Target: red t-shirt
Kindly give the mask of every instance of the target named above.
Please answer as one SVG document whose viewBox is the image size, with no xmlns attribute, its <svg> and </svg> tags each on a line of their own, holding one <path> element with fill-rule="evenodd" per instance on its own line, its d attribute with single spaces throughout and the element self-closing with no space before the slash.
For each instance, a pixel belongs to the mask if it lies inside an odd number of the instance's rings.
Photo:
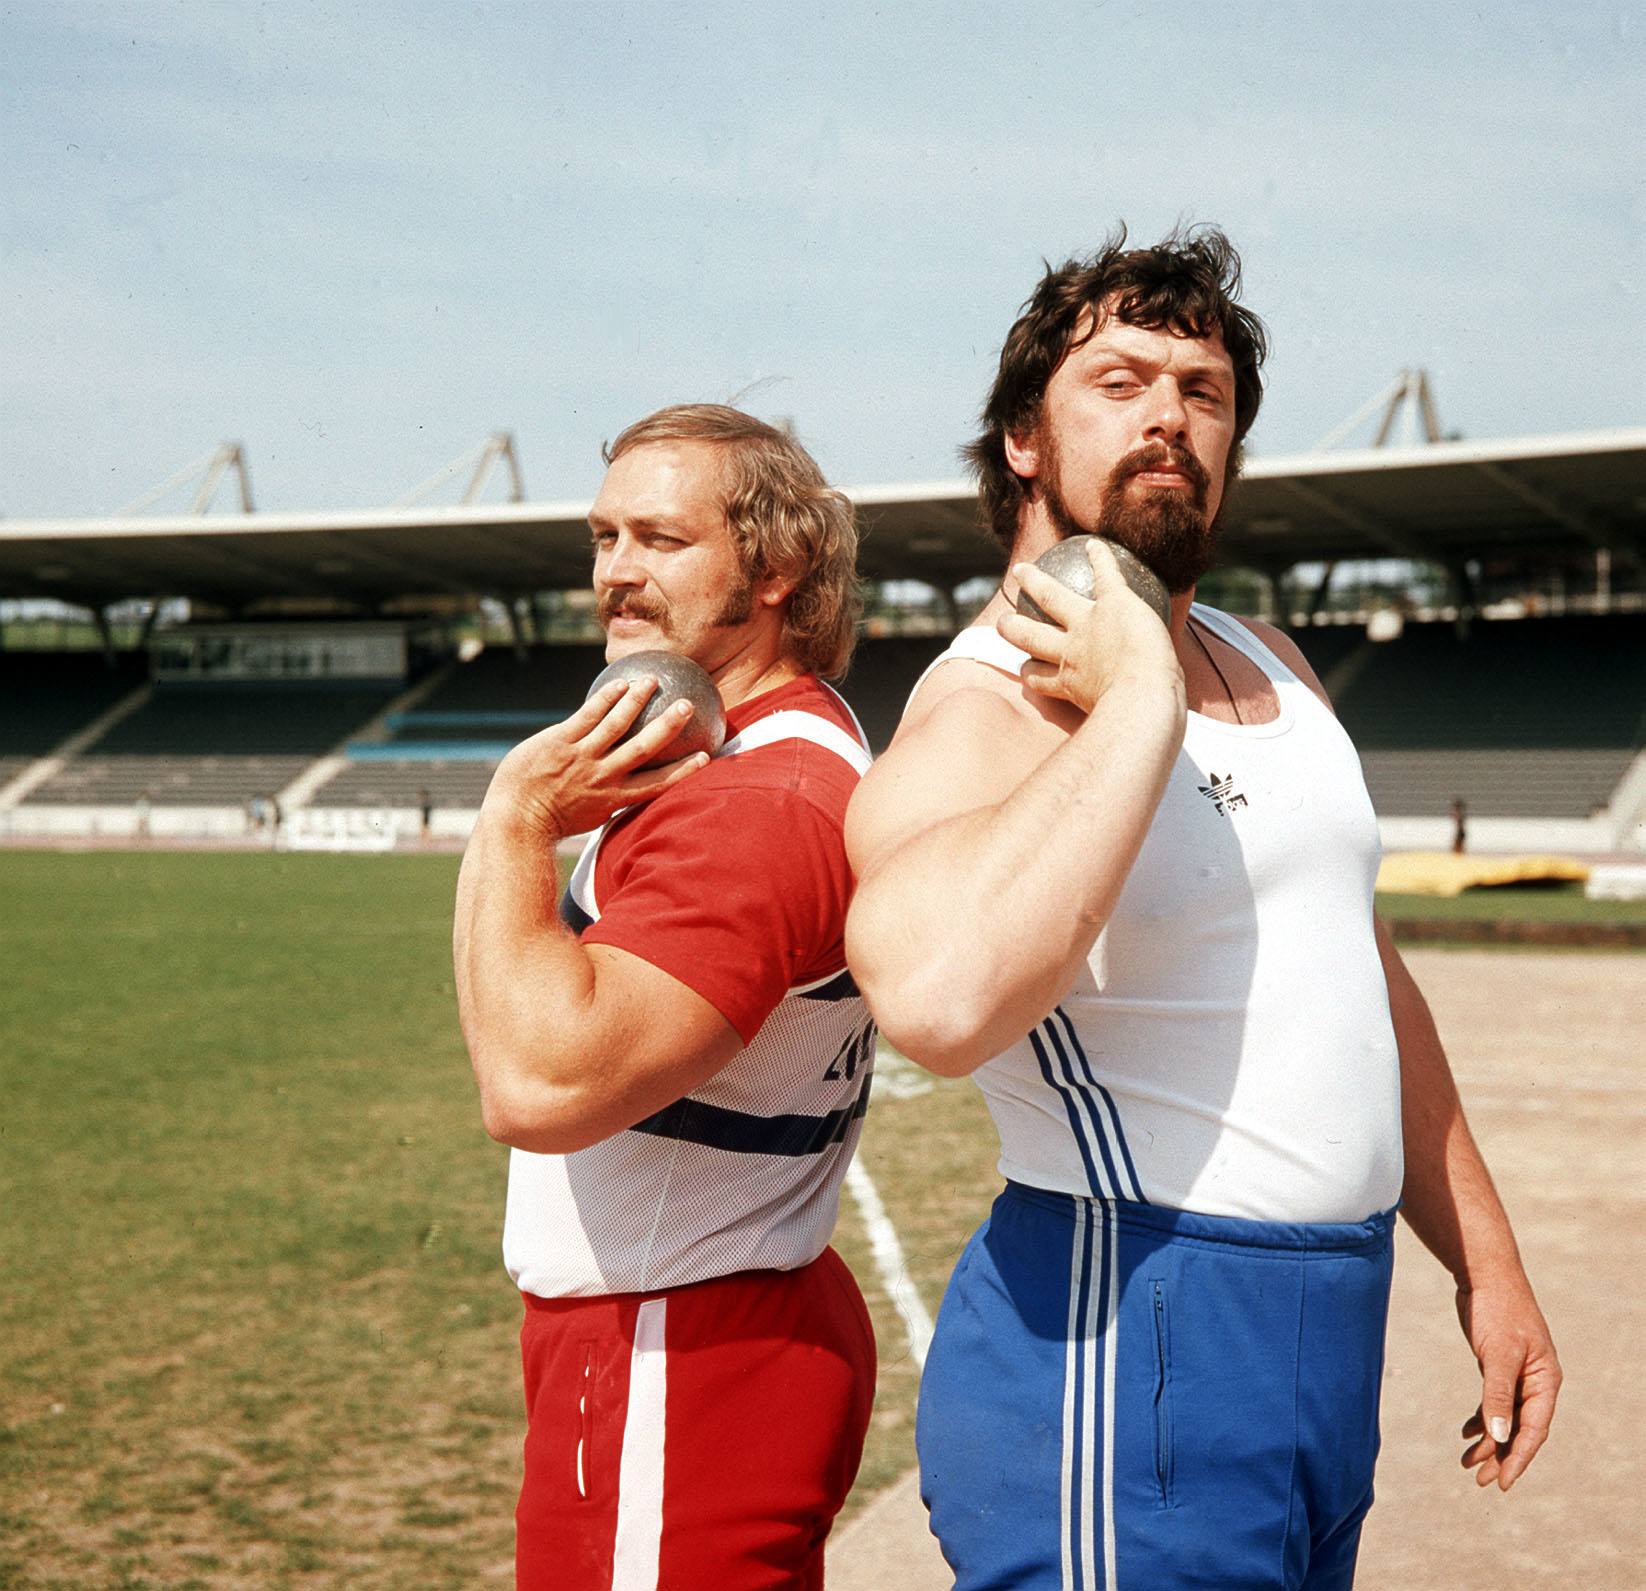
<svg viewBox="0 0 1646 1591">
<path fill-rule="evenodd" d="M 844 968 L 843 930 L 853 882 L 842 839 L 845 810 L 860 775 L 838 753 L 796 737 L 716 760 L 658 798 L 621 816 L 604 836 L 596 861 L 594 885 L 601 916 L 583 931 L 582 942 L 612 945 L 646 960 L 702 995 L 749 1043 L 788 989 L 831 976 Z M 816 714 L 858 738 L 850 715 L 838 695 L 808 674 L 735 707 L 727 713 L 727 739 L 776 711 L 799 710 Z"/>
</svg>

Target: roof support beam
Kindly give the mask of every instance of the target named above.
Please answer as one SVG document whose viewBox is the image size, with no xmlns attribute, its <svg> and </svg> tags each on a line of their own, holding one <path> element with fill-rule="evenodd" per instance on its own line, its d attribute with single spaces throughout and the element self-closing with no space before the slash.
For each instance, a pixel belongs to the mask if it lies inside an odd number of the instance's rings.
<svg viewBox="0 0 1646 1591">
<path fill-rule="evenodd" d="M 1276 483 L 1317 511 L 1357 531 L 1389 552 L 1418 561 L 1431 562 L 1437 559 L 1437 550 L 1428 547 L 1368 515 L 1339 503 L 1318 488 L 1290 478 L 1281 478 Z"/>
<path fill-rule="evenodd" d="M 1569 507 L 1523 481 L 1499 463 L 1482 461 L 1474 463 L 1475 470 L 1518 499 L 1578 535 L 1598 549 L 1630 552 L 1639 557 L 1641 550 L 1639 543 L 1617 532 L 1598 518 Z"/>
</svg>

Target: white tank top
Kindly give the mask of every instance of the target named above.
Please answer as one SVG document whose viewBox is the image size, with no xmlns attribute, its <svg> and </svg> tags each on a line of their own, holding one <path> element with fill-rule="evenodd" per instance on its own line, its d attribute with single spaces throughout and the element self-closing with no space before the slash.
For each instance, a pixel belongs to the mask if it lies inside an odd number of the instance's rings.
<svg viewBox="0 0 1646 1591">
<path fill-rule="evenodd" d="M 1371 915 L 1380 841 L 1355 750 L 1333 713 L 1265 645 L 1231 617 L 1197 604 L 1192 617 L 1262 668 L 1279 698 L 1279 716 L 1264 725 L 1233 725 L 1192 712 L 1164 795 L 1114 911 L 1074 986 L 1038 1028 L 974 1073 L 1000 1134 L 1002 1175 L 1026 1184 L 1071 1194 L 1141 1200 L 1202 1213 L 1281 1222 L 1357 1221 L 1397 1203 L 1403 1179 L 1398 1056 Z M 981 626 L 963 631 L 937 663 L 963 657 L 1016 675 L 1028 655 Z"/>
</svg>

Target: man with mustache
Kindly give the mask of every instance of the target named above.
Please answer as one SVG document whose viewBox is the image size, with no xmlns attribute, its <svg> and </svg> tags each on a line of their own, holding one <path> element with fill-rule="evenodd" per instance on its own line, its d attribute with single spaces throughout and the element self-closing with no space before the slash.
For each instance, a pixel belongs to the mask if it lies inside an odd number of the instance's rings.
<svg viewBox="0 0 1646 1591">
<path fill-rule="evenodd" d="M 592 510 L 593 580 L 610 660 L 656 648 L 692 657 L 713 677 L 727 712 L 726 746 L 654 767 L 692 713 L 679 705 L 624 742 L 656 681 L 607 685 L 568 719 L 521 743 L 498 767 L 462 866 L 454 933 L 458 999 L 489 1133 L 512 1148 L 503 1255 L 526 1304 L 521 1338 L 528 1414 L 524 1481 L 517 1511 L 517 1584 L 560 1591 L 821 1585 L 823 1543 L 856 1473 L 873 1398 L 873 1332 L 857 1285 L 828 1242 L 867 1100 L 875 1033 L 844 965 L 844 810 L 869 757 L 855 718 L 823 678 L 845 672 L 858 608 L 853 510 L 791 436 L 725 406 L 688 405 L 663 410 L 626 429 L 606 452 L 609 468 Z M 556 911 L 556 844 L 591 829 L 594 834 Z"/>
<path fill-rule="evenodd" d="M 975 1076 L 996 1119 L 1006 1188 L 955 1268 L 922 1386 L 917 1435 L 924 1495 L 959 1588 L 1347 1587 L 1372 1484 L 1395 1206 L 1457 1279 L 1459 1315 L 1482 1372 L 1481 1405 L 1464 1425 L 1464 1463 L 1505 1489 L 1523 1472 L 1549 1429 L 1560 1369 L 1491 1180 L 1470 1136 L 1428 1009 L 1372 911 L 1379 839 L 1355 753 L 1303 657 L 1282 633 L 1193 602 L 1213 555 L 1217 520 L 1261 397 L 1263 325 L 1236 301 L 1240 262 L 1223 234 L 1203 228 L 1136 250 L 1120 236 L 1091 258 L 1048 271 L 1008 336 L 972 458 L 989 522 L 1011 561 L 1004 587 L 919 684 L 892 746 L 861 784 L 848 817 L 848 848 L 859 882 L 848 924 L 849 963 L 886 1037 L 936 1073 Z M 1031 564 L 1059 539 L 1082 531 L 1113 539 L 1154 569 L 1172 595 L 1169 626 L 1127 588 L 1107 550 L 1093 549 L 1094 600 L 1079 598 Z M 1022 589 L 1053 622 L 1013 611 Z"/>
</svg>

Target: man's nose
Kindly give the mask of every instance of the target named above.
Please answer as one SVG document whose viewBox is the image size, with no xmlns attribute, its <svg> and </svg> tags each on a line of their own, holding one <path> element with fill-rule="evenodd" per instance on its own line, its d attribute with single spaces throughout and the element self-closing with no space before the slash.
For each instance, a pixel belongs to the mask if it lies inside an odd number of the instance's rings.
<svg viewBox="0 0 1646 1591">
<path fill-rule="evenodd" d="M 1150 391 L 1146 410 L 1144 436 L 1149 441 L 1159 440 L 1171 444 L 1183 442 L 1187 435 L 1187 412 L 1177 383 L 1168 377 L 1156 382 Z"/>
<path fill-rule="evenodd" d="M 629 537 L 620 535 L 600 559 L 596 572 L 597 582 L 609 586 L 636 586 L 644 583 L 645 575 L 635 542 Z"/>
</svg>

